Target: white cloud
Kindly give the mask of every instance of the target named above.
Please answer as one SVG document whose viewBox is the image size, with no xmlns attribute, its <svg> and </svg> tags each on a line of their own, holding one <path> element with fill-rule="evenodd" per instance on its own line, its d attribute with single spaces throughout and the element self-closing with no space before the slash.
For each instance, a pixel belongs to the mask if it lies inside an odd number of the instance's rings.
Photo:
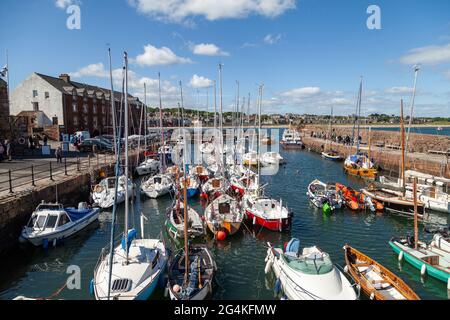
<svg viewBox="0 0 450 320">
<path fill-rule="evenodd" d="M 98 63 L 96 64 L 91 64 L 78 70 L 78 71 L 71 73 L 70 72 L 70 76 L 75 78 L 90 77 L 107 77 L 108 73 L 105 69 L 103 63 Z"/>
<path fill-rule="evenodd" d="M 195 17 L 202 17 L 210 21 L 231 18 L 244 18 L 250 15 L 260 15 L 271 18 L 276 17 L 282 14 L 286 11 L 296 7 L 296 0 L 129 0 L 129 3 L 136 8 L 138 12 L 158 20 L 172 22 L 184 22 Z"/>
<path fill-rule="evenodd" d="M 193 53 L 197 55 L 216 56 L 227 56 L 230 54 L 221 50 L 219 47 L 214 44 L 206 43 L 200 43 L 202 44 L 192 45 L 192 49 Z"/>
<path fill-rule="evenodd" d="M 55 0 L 55 3 L 56 7 L 60 8 L 61 9 L 65 9 L 71 5 L 75 3 L 75 1 L 73 0 Z"/>
<path fill-rule="evenodd" d="M 295 99 L 298 98 L 302 98 L 312 96 L 317 94 L 321 92 L 319 87 L 300 87 L 302 88 L 298 88 L 292 89 L 288 91 L 283 92 L 280 94 L 281 96 Z"/>
<path fill-rule="evenodd" d="M 266 44 L 268 44 L 272 45 L 277 43 L 281 40 L 282 36 L 281 34 L 275 35 L 269 34 L 265 36 L 263 40 Z"/>
<path fill-rule="evenodd" d="M 141 66 L 152 66 L 163 65 L 182 64 L 193 63 L 189 58 L 180 57 L 175 54 L 170 48 L 164 47 L 158 48 L 149 44 L 144 47 L 144 53 L 140 54 L 134 59 L 131 60 Z"/>
<path fill-rule="evenodd" d="M 209 79 L 202 76 L 198 76 L 197 74 L 194 74 L 189 83 L 191 87 L 196 88 L 205 88 L 210 87 L 213 85 L 213 81 Z"/>
<path fill-rule="evenodd" d="M 407 87 L 394 87 L 386 89 L 386 93 L 391 94 L 400 94 L 398 95 L 405 94 L 409 94 L 413 92 L 413 88 Z"/>
<path fill-rule="evenodd" d="M 440 46 L 429 46 L 412 49 L 408 54 L 400 58 L 400 62 L 403 64 L 413 65 L 414 64 L 419 64 L 436 65 L 448 62 L 450 62 L 450 44 Z"/>
</svg>

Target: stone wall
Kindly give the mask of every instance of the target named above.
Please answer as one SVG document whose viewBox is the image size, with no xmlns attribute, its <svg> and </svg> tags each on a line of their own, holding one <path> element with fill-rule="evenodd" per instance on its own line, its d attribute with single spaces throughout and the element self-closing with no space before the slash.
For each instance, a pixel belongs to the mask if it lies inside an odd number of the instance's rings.
<svg viewBox="0 0 450 320">
<path fill-rule="evenodd" d="M 409 144 L 409 152 L 417 152 L 426 153 L 430 150 L 437 151 L 441 151 L 445 152 L 450 150 L 450 136 L 443 136 L 423 134 L 411 133 Z M 371 130 L 371 144 L 374 146 L 380 143 L 386 145 L 401 146 L 401 133 L 393 131 L 385 131 Z M 328 133 L 330 127 L 326 126 L 307 126 L 303 131 L 306 136 L 310 136 L 311 131 L 319 133 Z M 352 127 L 335 127 L 333 128 L 335 135 L 344 137 L 348 134 L 352 138 Z M 369 130 L 365 128 L 361 128 L 360 133 L 363 142 L 368 143 Z"/>
</svg>

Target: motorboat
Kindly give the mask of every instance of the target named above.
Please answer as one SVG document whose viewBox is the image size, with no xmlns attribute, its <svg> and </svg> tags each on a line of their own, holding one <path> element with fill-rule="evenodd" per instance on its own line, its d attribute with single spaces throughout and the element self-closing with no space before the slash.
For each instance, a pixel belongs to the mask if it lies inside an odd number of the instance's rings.
<svg viewBox="0 0 450 320">
<path fill-rule="evenodd" d="M 155 199 L 163 196 L 168 194 L 172 192 L 174 188 L 174 184 L 173 180 L 170 175 L 166 174 L 159 174 L 148 178 L 142 182 L 141 187 L 141 192 L 150 198 Z"/>
<path fill-rule="evenodd" d="M 217 237 L 218 233 L 222 231 L 225 233 L 225 236 L 231 236 L 238 232 L 244 219 L 244 214 L 242 209 L 238 201 L 228 195 L 224 194 L 219 197 L 212 202 L 205 210 L 205 219 L 209 230 Z M 224 240 L 223 238 L 220 240 Z"/>
<path fill-rule="evenodd" d="M 103 209 L 107 209 L 112 207 L 115 203 L 120 204 L 125 201 L 125 189 L 128 188 L 128 195 L 130 198 L 133 194 L 133 184 L 130 179 L 126 179 L 124 175 L 123 175 L 118 178 L 117 198 L 115 192 L 115 185 L 116 177 L 109 177 L 102 180 L 98 185 L 94 186 L 91 194 L 94 205 L 99 207 Z"/>
<path fill-rule="evenodd" d="M 373 162 L 369 159 L 367 155 L 363 154 L 357 154 L 355 155 L 351 155 L 347 157 L 344 163 L 344 172 L 351 175 L 373 180 L 377 178 L 378 171 Z"/>
<path fill-rule="evenodd" d="M 265 272 L 268 273 L 273 270 L 282 291 L 289 300 L 356 300 L 358 297 L 353 286 L 346 277 L 333 263 L 329 255 L 316 246 L 300 249 L 300 240 L 293 238 L 286 246 L 285 250 L 278 248 L 274 248 L 272 244 L 268 243 L 269 247 L 267 251 Z"/>
<path fill-rule="evenodd" d="M 283 163 L 284 159 L 278 152 L 265 152 L 267 153 L 263 153 L 261 157 L 261 163 L 263 166 L 276 165 Z"/>
<path fill-rule="evenodd" d="M 259 158 L 258 153 L 254 152 L 251 152 L 247 153 L 242 156 L 242 164 L 245 166 L 257 166 L 259 161 Z"/>
<path fill-rule="evenodd" d="M 153 173 L 158 172 L 160 168 L 160 161 L 157 160 L 152 158 L 147 158 L 141 163 L 136 168 L 136 170 L 137 174 L 141 176 Z"/>
<path fill-rule="evenodd" d="M 337 161 L 342 161 L 343 159 L 341 155 L 336 151 L 331 150 L 331 151 L 326 152 L 322 152 L 322 157 L 328 160 Z"/>
<path fill-rule="evenodd" d="M 337 192 L 334 184 L 326 184 L 318 180 L 314 180 L 309 184 L 307 194 L 311 203 L 318 208 L 333 211 L 342 207 L 343 201 L 341 195 Z"/>
<path fill-rule="evenodd" d="M 304 147 L 300 134 L 298 131 L 290 129 L 286 129 L 283 133 L 281 142 L 280 143 L 284 149 L 303 149 Z"/>
<path fill-rule="evenodd" d="M 47 203 L 41 202 L 32 214 L 27 224 L 22 230 L 19 241 L 24 242 L 29 242 L 35 246 L 42 246 L 47 247 L 50 245 L 56 246 L 57 243 L 79 232 L 98 219 L 100 209 L 90 207 L 85 203 L 80 203 L 77 208 L 64 208 L 62 204 L 56 203 Z"/>
</svg>

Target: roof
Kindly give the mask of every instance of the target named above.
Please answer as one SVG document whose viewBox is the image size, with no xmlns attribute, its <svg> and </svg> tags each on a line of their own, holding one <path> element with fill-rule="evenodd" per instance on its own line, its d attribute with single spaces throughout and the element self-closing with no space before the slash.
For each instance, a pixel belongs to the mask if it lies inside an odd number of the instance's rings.
<svg viewBox="0 0 450 320">
<path fill-rule="evenodd" d="M 38 73 L 35 74 L 40 77 L 61 92 L 66 93 L 65 88 L 72 86 L 76 89 L 84 89 L 88 91 L 92 91 L 99 92 L 99 91 L 109 96 L 110 92 L 110 89 L 106 89 L 101 87 L 91 85 L 78 82 L 72 81 L 67 82 L 57 77 L 54 77 Z M 120 100 L 122 96 L 122 92 L 114 91 L 114 93 L 116 100 Z M 132 96 L 133 95 L 128 94 L 129 98 L 136 98 Z M 139 101 L 137 97 L 136 99 Z"/>
<path fill-rule="evenodd" d="M 4 80 L 0 78 L 0 85 L 2 86 L 6 86 L 7 84 L 5 80 L 4 82 Z"/>
</svg>

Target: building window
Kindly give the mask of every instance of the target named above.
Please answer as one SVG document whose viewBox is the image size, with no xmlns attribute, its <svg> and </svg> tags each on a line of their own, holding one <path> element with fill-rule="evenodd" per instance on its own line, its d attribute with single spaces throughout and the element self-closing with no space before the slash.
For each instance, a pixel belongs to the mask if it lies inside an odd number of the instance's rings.
<svg viewBox="0 0 450 320">
<path fill-rule="evenodd" d="M 78 112 L 78 108 L 76 103 L 73 103 L 73 112 Z"/>
<path fill-rule="evenodd" d="M 36 98 L 38 95 L 38 91 L 37 90 L 33 90 L 33 98 Z"/>
<path fill-rule="evenodd" d="M 33 104 L 33 111 L 39 111 L 39 104 L 40 103 L 36 102 L 31 103 Z"/>
<path fill-rule="evenodd" d="M 57 118 L 56 116 L 52 118 L 52 121 L 53 125 L 58 125 L 58 116 Z"/>
<path fill-rule="evenodd" d="M 96 114 L 97 112 L 97 106 L 95 103 L 93 106 L 93 113 Z"/>
<path fill-rule="evenodd" d="M 97 128 L 98 126 L 98 119 L 96 115 L 94 118 L 93 116 L 93 124 L 94 128 Z"/>
<path fill-rule="evenodd" d="M 78 116 L 74 116 L 73 118 L 73 122 L 74 126 L 78 126 L 79 125 Z"/>
<path fill-rule="evenodd" d="M 88 113 L 88 107 L 86 103 L 84 104 L 83 105 L 83 111 L 84 113 Z"/>
<path fill-rule="evenodd" d="M 45 92 L 45 99 L 49 99 L 49 92 Z"/>
</svg>

